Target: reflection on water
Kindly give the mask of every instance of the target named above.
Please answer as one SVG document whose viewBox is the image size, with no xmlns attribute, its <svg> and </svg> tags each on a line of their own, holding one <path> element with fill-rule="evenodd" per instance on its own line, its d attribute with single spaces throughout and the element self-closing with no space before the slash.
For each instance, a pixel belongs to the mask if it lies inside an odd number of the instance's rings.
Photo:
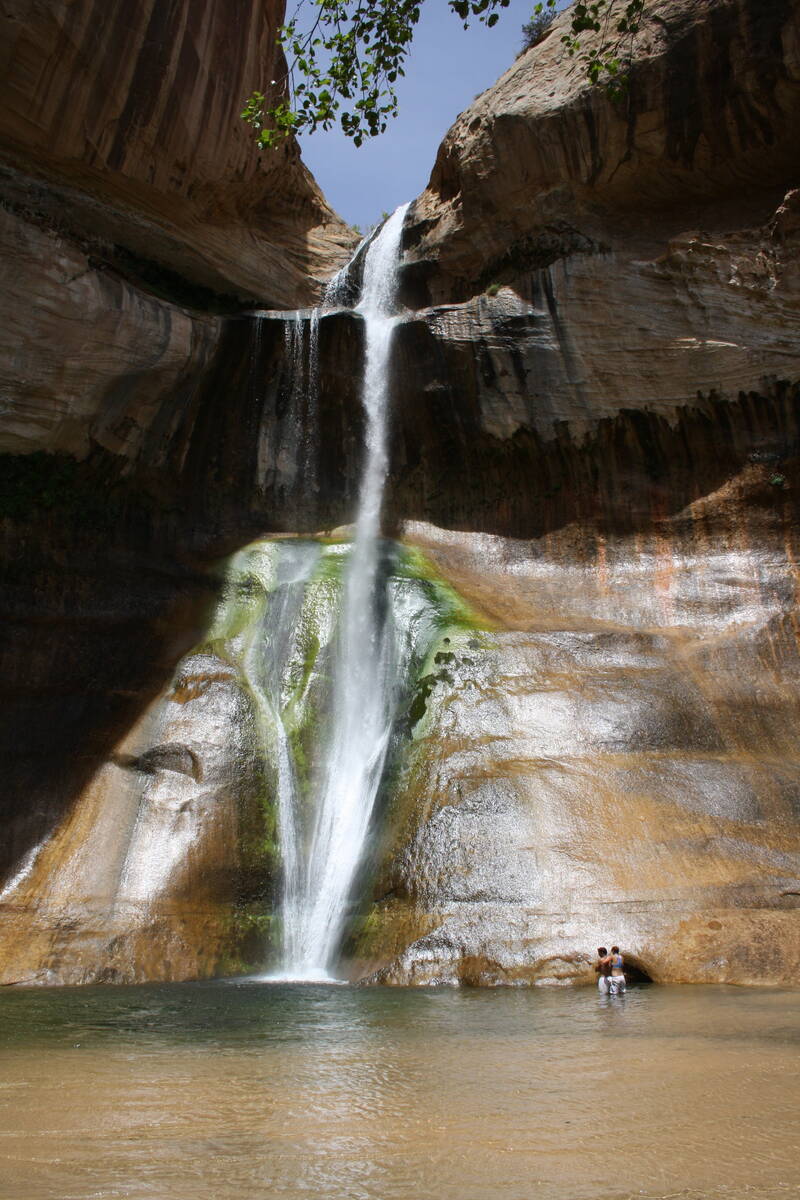
<svg viewBox="0 0 800 1200">
<path fill-rule="evenodd" d="M 683 1200 L 783 1197 L 800 1193 L 800 1068 L 797 994 L 718 988 L 641 988 L 616 1001 L 591 991 L 431 991 L 269 986 L 246 982 L 10 992 L 0 994 L 0 1196 L 5 1200 L 124 1198 L 131 1200 L 330 1198 L 353 1200 L 498 1200 L 679 1197 Z"/>
</svg>

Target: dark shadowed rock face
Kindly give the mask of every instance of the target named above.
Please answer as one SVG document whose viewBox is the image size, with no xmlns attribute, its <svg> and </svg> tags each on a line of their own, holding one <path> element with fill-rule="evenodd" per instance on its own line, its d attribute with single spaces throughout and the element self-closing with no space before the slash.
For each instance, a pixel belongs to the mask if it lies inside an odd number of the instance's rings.
<svg viewBox="0 0 800 1200">
<path fill-rule="evenodd" d="M 134 341 L 125 350 L 150 365 L 119 379 L 101 407 L 102 418 L 88 425 L 88 454 L 79 461 L 67 454 L 0 455 L 0 513 L 5 561 L 2 607 L 6 632 L 2 651 L 4 787 L 0 813 L 7 835 L 0 850 L 0 871 L 7 871 L 59 824 L 103 764 L 115 764 L 104 778 L 120 781 L 122 766 L 193 773 L 177 752 L 170 756 L 162 743 L 156 756 L 132 759 L 118 741 L 165 689 L 181 656 L 201 638 L 220 586 L 215 561 L 268 529 L 295 533 L 349 520 L 357 481 L 361 427 L 357 377 L 334 366 L 353 362 L 361 353 L 361 323 L 332 314 L 319 323 L 319 350 L 332 367 L 314 389 L 313 410 L 308 406 L 308 388 L 296 388 L 296 371 L 308 373 L 307 343 L 299 362 L 287 352 L 295 322 L 271 317 L 195 318 L 173 309 L 173 324 L 159 325 L 166 306 L 139 301 L 132 306 L 140 324 L 152 318 L 164 341 L 147 346 Z M 98 302 L 98 318 L 124 329 L 130 290 L 120 281 L 111 281 Z M 76 432 L 70 414 L 42 411 L 58 435 Z"/>
<path fill-rule="evenodd" d="M 344 396 L 321 387 L 313 419 L 332 448 L 308 497 L 287 462 L 287 451 L 309 442 L 311 415 L 295 403 L 284 325 L 235 316 L 254 302 L 290 307 L 315 300 L 321 284 L 345 259 L 354 236 L 330 210 L 290 141 L 272 156 L 260 156 L 238 116 L 245 95 L 277 74 L 274 34 L 284 8 L 270 2 L 100 5 L 13 3 L 3 10 L 0 139 L 1 332 L 0 529 L 5 563 L 1 606 L 6 634 L 2 652 L 3 728 L 2 867 L 5 886 L 3 915 L 5 976 L 44 979 L 183 977 L 213 972 L 236 958 L 249 934 L 232 928 L 233 911 L 253 872 L 245 845 L 257 815 L 259 765 L 232 761 L 218 769 L 207 731 L 216 727 L 232 747 L 246 715 L 232 688 L 216 684 L 218 716 L 205 724 L 200 757 L 178 727 L 153 744 L 146 716 L 167 690 L 180 657 L 200 639 L 220 585 L 208 563 L 277 522 L 295 528 L 326 510 L 344 512 L 354 477 L 360 417 Z M 117 909 L 111 882 L 123 873 L 122 847 L 150 798 L 167 825 L 208 831 L 206 850 L 170 871 L 175 888 L 157 910 L 141 906 L 142 887 Z"/>
<path fill-rule="evenodd" d="M 366 904 L 347 941 L 352 974 L 393 983 L 586 981 L 593 947 L 616 940 L 656 980 L 798 983 L 800 866 L 797 625 L 800 428 L 800 293 L 797 173 L 798 4 L 787 0 L 657 0 L 638 43 L 629 104 L 616 108 L 561 55 L 557 28 L 465 113 L 448 136 L 408 228 L 404 288 L 410 311 L 396 332 L 387 531 L 418 547 L 479 616 L 461 641 L 439 645 L 398 723 L 365 881 Z M 351 518 L 360 458 L 361 320 L 338 312 L 319 322 L 319 377 L 309 370 L 310 320 L 232 313 L 262 271 L 274 303 L 297 303 L 342 242 L 288 150 L 268 205 L 244 142 L 221 137 L 227 103 L 208 70 L 187 71 L 191 58 L 237 61 L 249 91 L 269 6 L 237 6 L 237 19 L 219 24 L 216 5 L 140 10 L 125 36 L 117 20 L 92 24 L 92 3 L 16 11 L 15 46 L 23 48 L 34 19 L 51 32 L 29 54 L 105 79 L 112 50 L 131 71 L 107 90 L 101 119 L 79 88 L 78 117 L 39 94 L 34 70 L 10 108 L 5 294 L 3 389 L 10 402 L 1 441 L 0 504 L 9 569 L 3 595 L 4 787 L 0 951 L 4 980 L 193 978 L 254 961 L 274 886 L 274 833 L 264 826 L 264 762 L 253 751 L 254 706 L 226 658 L 203 644 L 221 583 L 213 561 L 263 533 L 327 531 Z M 177 21 L 156 88 L 142 93 L 146 22 Z M 207 153 L 178 170 L 182 125 L 208 131 Z M 148 844 L 172 831 L 175 857 L 148 866 Z M 94 235 L 85 222 L 90 197 L 103 210 Z M 180 122 L 170 106 L 175 90 L 189 105 Z M 155 276 L 141 257 L 149 246 L 160 266 Z M 165 159 L 148 157 L 157 132 Z"/>
<path fill-rule="evenodd" d="M 528 463 L 536 485 L 504 500 L 518 509 L 518 516 L 498 514 L 499 528 L 523 533 L 540 517 L 543 497 L 559 508 L 592 485 L 569 477 L 576 457 L 604 463 L 596 484 L 620 516 L 626 501 L 613 472 L 614 444 L 623 438 L 653 479 L 691 469 L 690 461 L 697 437 L 715 445 L 716 470 L 728 469 L 728 440 L 740 441 L 738 413 L 748 409 L 743 433 L 768 451 L 792 436 L 792 403 L 781 416 L 770 401 L 761 406 L 757 396 L 788 395 L 800 374 L 800 275 L 797 270 L 800 236 L 794 227 L 800 193 L 792 191 L 763 227 L 724 234 L 690 232 L 672 238 L 655 257 L 631 259 L 625 250 L 566 260 L 518 275 L 514 282 L 464 303 L 420 310 L 402 329 L 397 348 L 398 485 L 411 484 L 400 506 L 405 513 L 433 474 L 425 458 L 438 462 L 453 488 L 454 510 L 448 513 L 440 482 L 419 508 L 443 523 L 466 521 L 472 527 L 491 528 L 493 518 L 479 516 L 482 492 L 501 489 L 511 462 Z M 464 467 L 469 471 L 470 488 L 460 488 Z M 697 427 L 691 435 L 678 432 L 688 425 Z"/>
</svg>

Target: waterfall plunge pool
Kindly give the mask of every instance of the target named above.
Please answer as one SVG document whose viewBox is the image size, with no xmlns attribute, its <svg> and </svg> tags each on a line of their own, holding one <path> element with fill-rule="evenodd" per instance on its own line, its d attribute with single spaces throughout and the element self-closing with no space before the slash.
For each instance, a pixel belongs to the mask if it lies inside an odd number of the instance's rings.
<svg viewBox="0 0 800 1200">
<path fill-rule="evenodd" d="M 796 993 L 701 986 L 634 988 L 620 1001 L 601 997 L 592 989 L 411 990 L 313 986 L 290 987 L 233 981 L 202 984 L 21 990 L 0 993 L 2 1051 L 0 1189 L 2 1200 L 152 1200 L 259 1200 L 317 1198 L 336 1200 L 529 1200 L 618 1200 L 634 1196 L 654 1200 L 767 1200 L 796 1194 L 800 1163 L 800 1038 Z"/>
</svg>

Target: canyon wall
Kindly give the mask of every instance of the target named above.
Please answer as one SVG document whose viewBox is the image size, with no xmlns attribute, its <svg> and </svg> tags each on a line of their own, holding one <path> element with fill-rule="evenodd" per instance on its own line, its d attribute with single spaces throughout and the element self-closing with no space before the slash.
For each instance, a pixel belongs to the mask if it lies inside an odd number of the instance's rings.
<svg viewBox="0 0 800 1200">
<path fill-rule="evenodd" d="M 146 756 L 157 697 L 168 689 L 182 655 L 201 639 L 223 584 L 210 562 L 298 506 L 296 472 L 283 467 L 293 413 L 282 422 L 293 389 L 282 323 L 264 326 L 242 314 L 256 306 L 290 308 L 312 302 L 357 239 L 327 205 L 292 140 L 263 156 L 237 114 L 254 87 L 280 96 L 284 68 L 274 40 L 284 6 L 268 0 L 163 4 L 14 1 L 0 17 L 0 393 L 0 524 L 3 557 L 1 683 L 4 710 L 0 858 L 4 978 L 66 979 L 192 976 L 235 960 L 238 931 L 231 932 L 234 904 L 251 889 L 252 855 L 236 832 L 260 820 L 257 801 L 221 767 L 204 764 L 199 815 L 221 839 L 194 867 L 170 872 L 177 888 L 143 911 L 121 883 L 145 784 L 163 770 L 180 785 L 185 753 Z M 315 420 L 339 443 L 353 420 L 344 395 L 331 400 L 323 388 Z M 330 468 L 327 486 L 345 507 L 349 492 Z M 44 841 L 50 846 L 33 878 L 30 865 Z M 59 965 L 59 944 L 71 946 L 71 963 Z M 234 697 L 220 700 L 224 713 L 240 712 Z M 324 484 L 306 504 L 325 504 Z"/>
<path fill-rule="evenodd" d="M 345 946 L 351 976 L 390 983 L 587 981 L 593 947 L 614 940 L 655 980 L 799 983 L 800 769 L 793 740 L 799 714 L 797 629 L 800 357 L 799 184 L 800 5 L 792 0 L 654 0 L 636 41 L 628 94 L 619 102 L 589 83 L 559 43 L 562 18 L 451 129 L 406 228 L 402 297 L 408 310 L 396 332 L 387 534 L 424 554 L 430 576 L 463 597 L 469 629 L 443 629 L 400 715 L 364 877 L 364 901 Z M 172 7 L 180 34 L 146 103 L 119 71 L 87 4 L 16 7 L 18 116 L 5 132 L 9 310 L 0 493 L 8 558 L 3 684 L 8 785 L 3 796 L 2 979 L 38 982 L 188 978 L 259 965 L 275 895 L 274 797 L 241 669 L 208 635 L 231 577 L 216 561 L 263 535 L 329 532 L 352 517 L 363 427 L 358 403 L 361 321 L 341 311 L 319 321 L 319 374 L 311 378 L 309 318 L 249 317 L 241 307 L 307 305 L 349 242 L 287 145 L 267 204 L 271 166 L 257 165 L 244 133 L 222 136 L 224 103 L 237 107 L 208 64 L 238 53 L 242 95 L 254 86 L 272 8 L 243 2 L 230 26 L 214 4 Z M 112 73 L 115 110 L 92 124 L 99 101 L 83 100 L 80 122 L 36 92 L 45 62 Z M 147 39 L 144 24 L 117 36 L 116 53 L 130 71 Z M 198 154 L 179 172 L 181 125 L 192 128 Z M 141 868 L 157 841 L 178 856 Z"/>
<path fill-rule="evenodd" d="M 387 807 L 374 864 L 374 901 L 351 945 L 357 968 L 385 982 L 511 983 L 592 978 L 587 957 L 595 945 L 619 942 L 639 968 L 656 980 L 796 984 L 800 978 L 797 906 L 800 893 L 800 770 L 794 742 L 798 719 L 798 419 L 800 415 L 800 217 L 796 149 L 800 142 L 800 5 L 664 1 L 647 6 L 626 96 L 617 102 L 589 83 L 559 42 L 565 16 L 459 119 L 442 145 L 428 188 L 413 207 L 406 234 L 405 297 L 415 310 L 397 335 L 393 509 L 397 533 L 423 549 L 449 582 L 484 616 L 487 632 L 477 647 L 449 654 L 424 682 L 424 708 Z"/>
<path fill-rule="evenodd" d="M 311 301 L 316 285 L 339 266 L 353 237 L 327 205 L 290 139 L 271 155 L 258 154 L 250 129 L 237 118 L 245 100 L 255 88 L 277 99 L 285 91 L 285 67 L 274 37 L 284 15 L 281 0 L 201 0 L 197 3 L 126 2 L 14 0 L 4 7 L 0 79 L 0 146 L 3 201 L 27 218 L 82 242 L 97 260 L 154 286 L 196 295 L 289 308 Z"/>
</svg>

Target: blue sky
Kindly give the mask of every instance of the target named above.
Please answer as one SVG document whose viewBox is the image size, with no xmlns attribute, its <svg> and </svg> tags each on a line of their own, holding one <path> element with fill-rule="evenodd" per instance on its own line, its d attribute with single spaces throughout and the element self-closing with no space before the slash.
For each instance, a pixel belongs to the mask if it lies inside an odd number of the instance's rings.
<svg viewBox="0 0 800 1200">
<path fill-rule="evenodd" d="M 467 32 L 444 0 L 426 0 L 405 72 L 398 91 L 400 114 L 382 137 L 370 140 L 358 149 L 338 132 L 320 132 L 300 139 L 302 154 L 333 208 L 348 222 L 366 229 L 406 200 L 416 197 L 427 183 L 441 139 L 458 114 L 511 65 L 522 45 L 521 26 L 530 18 L 536 0 L 512 0 L 492 30 L 475 22 Z"/>
</svg>

